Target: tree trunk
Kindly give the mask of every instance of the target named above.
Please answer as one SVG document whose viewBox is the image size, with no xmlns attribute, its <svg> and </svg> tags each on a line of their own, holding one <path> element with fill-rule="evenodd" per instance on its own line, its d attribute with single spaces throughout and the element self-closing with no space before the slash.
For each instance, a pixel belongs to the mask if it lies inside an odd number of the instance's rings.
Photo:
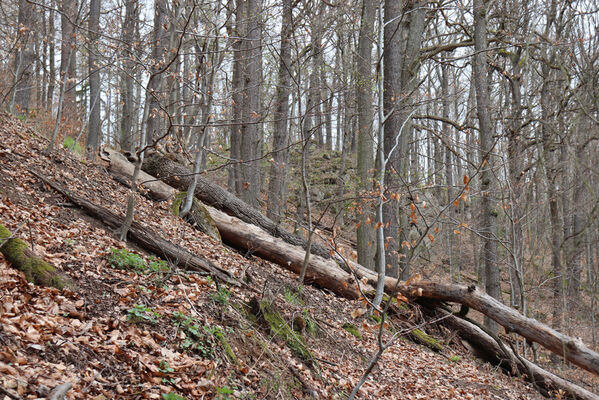
<svg viewBox="0 0 599 400">
<path fill-rule="evenodd" d="M 146 98 L 149 102 L 146 106 L 148 109 L 146 124 L 146 138 L 144 143 L 151 143 L 156 138 L 161 136 L 160 131 L 162 129 L 163 113 L 163 106 L 162 101 L 165 97 L 162 91 L 162 73 L 159 72 L 164 68 L 167 61 L 168 42 L 167 9 L 166 0 L 155 0 L 154 9 L 154 19 L 152 37 L 152 57 L 153 61 L 152 74 L 153 79 L 151 79 L 146 90 L 150 93 Z"/>
<path fill-rule="evenodd" d="M 232 45 L 233 55 L 233 65 L 231 89 L 231 100 L 232 104 L 231 109 L 230 146 L 230 155 L 231 163 L 228 176 L 228 188 L 231 193 L 240 196 L 242 192 L 242 186 L 241 167 L 240 163 L 241 159 L 242 112 L 244 99 L 243 92 L 245 87 L 242 74 L 244 69 L 245 47 L 245 39 L 246 32 L 244 19 L 246 2 L 241 0 L 236 2 L 235 21 L 235 29 L 230 29 L 229 36 L 237 36 Z"/>
<path fill-rule="evenodd" d="M 135 22 L 138 17 L 138 4 L 136 0 L 126 0 L 125 5 L 125 17 L 123 21 L 123 39 L 124 43 L 121 52 L 121 62 L 122 66 L 120 99 L 122 106 L 120 125 L 120 135 L 119 140 L 121 149 L 128 151 L 134 151 L 135 135 L 133 128 L 133 121 L 136 117 L 135 115 L 134 92 L 134 83 L 136 67 L 135 64 L 135 52 L 136 48 L 135 41 Z"/>
<path fill-rule="evenodd" d="M 286 192 L 289 151 L 289 132 L 288 128 L 289 108 L 289 101 L 291 78 L 290 72 L 291 64 L 291 49 L 290 44 L 292 32 L 292 13 L 293 9 L 291 0 L 283 0 L 283 16 L 281 28 L 281 44 L 279 56 L 278 84 L 276 94 L 276 110 L 274 114 L 274 128 L 272 149 L 273 153 L 269 176 L 268 202 L 267 215 L 274 223 L 280 223 L 286 204 Z"/>
<path fill-rule="evenodd" d="M 14 72 L 15 83 L 13 88 L 12 99 L 10 108 L 12 113 L 27 117 L 30 106 L 31 96 L 31 88 L 34 84 L 33 80 L 34 70 L 34 65 L 36 60 L 35 49 L 35 31 L 36 13 L 31 3 L 26 0 L 19 0 L 18 13 L 18 33 L 15 59 Z"/>
<path fill-rule="evenodd" d="M 62 34 L 61 51 L 60 74 L 64 93 L 63 96 L 61 115 L 65 118 L 72 118 L 76 116 L 75 103 L 76 99 L 75 88 L 76 48 L 76 29 L 78 6 L 78 0 L 62 0 L 60 9 L 61 13 L 61 30 Z"/>
<path fill-rule="evenodd" d="M 385 46 L 384 59 L 384 112 L 387 119 L 384 128 L 384 156 L 389 159 L 385 173 L 385 190 L 389 199 L 393 193 L 399 193 L 409 179 L 409 141 L 411 126 L 409 119 L 415 102 L 413 98 L 420 66 L 419 53 L 424 31 L 427 2 L 423 1 L 409 2 L 386 0 L 384 20 L 385 20 L 384 37 Z M 407 241 L 408 222 L 407 215 L 397 201 L 393 200 L 385 204 L 383 210 L 385 226 L 384 236 L 391 239 L 385 244 L 386 261 L 389 266 L 388 274 L 395 277 L 400 276 L 405 280 L 410 275 L 409 264 L 405 263 L 407 254 L 407 247 L 401 245 Z M 397 149 L 389 157 L 391 149 L 395 147 L 396 139 L 398 143 Z M 405 125 L 405 129 L 400 133 L 401 127 Z"/>
<path fill-rule="evenodd" d="M 370 269 L 374 269 L 374 223 L 370 224 L 368 221 L 374 222 L 374 216 L 369 193 L 373 190 L 373 175 L 372 171 L 374 164 L 373 156 L 374 142 L 373 120 L 374 116 L 372 104 L 373 100 L 372 50 L 374 39 L 374 27 L 376 4 L 374 0 L 363 0 L 361 23 L 358 42 L 356 92 L 358 115 L 357 174 L 357 196 L 359 203 L 357 209 L 358 216 L 357 233 L 357 245 L 358 263 Z"/>
<path fill-rule="evenodd" d="M 500 277 L 497 262 L 496 222 L 497 214 L 492 202 L 493 178 L 491 153 L 494 147 L 492 139 L 490 115 L 490 101 L 487 77 L 487 23 L 486 10 L 487 4 L 485 0 L 475 0 L 473 6 L 475 37 L 475 52 L 473 64 L 475 89 L 480 137 L 480 157 L 483 163 L 481 173 L 482 211 L 481 232 L 484 244 L 482 256 L 484 260 L 486 280 L 486 292 L 495 299 L 500 299 Z M 497 325 L 491 320 L 487 318 L 486 323 L 491 332 L 497 333 Z"/>
<path fill-rule="evenodd" d="M 101 0 L 90 0 L 89 30 L 89 44 L 88 48 L 89 54 L 89 83 L 90 87 L 89 110 L 89 118 L 86 144 L 87 154 L 89 158 L 95 159 L 101 139 L 100 89 L 100 80 L 98 46 L 98 34 L 100 27 L 100 20 Z"/>
<path fill-rule="evenodd" d="M 247 31 L 243 73 L 244 89 L 242 93 L 242 118 L 240 150 L 242 187 L 241 196 L 244 201 L 253 207 L 259 207 L 261 188 L 261 179 L 260 158 L 262 154 L 261 146 L 262 142 L 262 124 L 263 114 L 261 101 L 262 69 L 262 48 L 261 44 L 262 36 L 262 0 L 245 0 L 244 21 Z"/>
</svg>

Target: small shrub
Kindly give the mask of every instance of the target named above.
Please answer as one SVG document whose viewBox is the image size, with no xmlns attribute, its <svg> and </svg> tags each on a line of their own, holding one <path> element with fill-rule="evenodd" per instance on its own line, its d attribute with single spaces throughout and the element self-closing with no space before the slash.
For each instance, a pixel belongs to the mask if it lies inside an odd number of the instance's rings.
<svg viewBox="0 0 599 400">
<path fill-rule="evenodd" d="M 110 254 L 108 258 L 108 262 L 114 267 L 120 269 L 131 269 L 140 270 L 144 269 L 145 263 L 141 256 L 135 253 L 130 252 L 126 249 L 120 249 L 114 248 L 110 250 Z"/>
<path fill-rule="evenodd" d="M 284 290 L 284 297 L 287 303 L 297 305 L 303 306 L 305 304 L 304 303 L 300 296 L 301 296 L 301 288 L 296 291 L 287 287 Z"/>
<path fill-rule="evenodd" d="M 214 301 L 222 305 L 227 305 L 229 299 L 231 295 L 231 292 L 226 288 L 222 287 L 221 286 L 216 293 L 212 293 L 210 296 Z"/>
<path fill-rule="evenodd" d="M 229 396 L 233 394 L 234 394 L 234 390 L 230 388 L 225 386 L 226 387 L 217 387 L 216 390 L 217 394 L 218 392 L 218 397 L 216 398 L 223 400 L 231 398 Z"/>
<path fill-rule="evenodd" d="M 223 332 L 217 327 L 211 327 L 202 325 L 197 319 L 188 316 L 180 312 L 175 311 L 172 316 L 178 328 L 184 332 L 185 338 L 181 345 L 181 349 L 193 351 L 199 354 L 204 358 L 214 358 L 214 348 L 218 345 L 219 339 L 215 334 L 217 332 Z"/>
<path fill-rule="evenodd" d="M 454 355 L 450 357 L 450 361 L 455 362 L 453 363 L 457 363 L 461 360 L 460 356 L 456 355 Z"/>
<path fill-rule="evenodd" d="M 63 145 L 65 148 L 78 154 L 83 154 L 83 150 L 80 144 L 76 142 L 74 138 L 68 136 L 64 138 Z"/>
<path fill-rule="evenodd" d="M 161 318 L 161 315 L 150 308 L 143 305 L 137 304 L 132 308 L 127 311 L 128 316 L 127 317 L 128 320 L 134 323 L 140 322 L 144 322 L 157 323 L 157 318 Z"/>
</svg>

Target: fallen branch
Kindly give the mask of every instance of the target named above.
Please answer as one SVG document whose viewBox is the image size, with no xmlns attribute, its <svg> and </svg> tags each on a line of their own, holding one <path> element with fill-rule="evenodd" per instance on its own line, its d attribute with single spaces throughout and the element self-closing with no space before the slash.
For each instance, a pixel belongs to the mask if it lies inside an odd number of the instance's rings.
<svg viewBox="0 0 599 400">
<path fill-rule="evenodd" d="M 599 400 L 599 396 L 558 376 L 519 356 L 510 349 L 505 347 L 501 348 L 495 339 L 490 336 L 479 327 L 465 320 L 452 315 L 443 310 L 427 308 L 428 312 L 437 318 L 440 315 L 448 317 L 442 323 L 452 330 L 457 331 L 463 339 L 467 341 L 475 350 L 476 355 L 487 361 L 505 368 L 509 367 L 514 361 L 520 373 L 524 375 L 537 387 L 541 389 L 541 393 L 545 395 L 550 395 L 554 392 L 561 390 L 573 398 L 584 400 Z"/>
<path fill-rule="evenodd" d="M 215 265 L 211 262 L 203 258 L 196 256 L 185 249 L 166 240 L 161 237 L 148 228 L 143 226 L 139 223 L 134 221 L 132 224 L 128 234 L 128 238 L 141 247 L 146 250 L 185 269 L 204 272 L 232 285 L 239 286 L 240 282 L 236 279 L 227 271 Z M 34 171 L 29 171 L 34 175 L 56 191 L 66 197 L 72 202 L 81 208 L 88 214 L 101 221 L 110 228 L 115 229 L 119 228 L 122 224 L 124 217 L 118 215 L 109 210 L 104 208 L 70 192 L 57 183 L 53 182 Z"/>
</svg>

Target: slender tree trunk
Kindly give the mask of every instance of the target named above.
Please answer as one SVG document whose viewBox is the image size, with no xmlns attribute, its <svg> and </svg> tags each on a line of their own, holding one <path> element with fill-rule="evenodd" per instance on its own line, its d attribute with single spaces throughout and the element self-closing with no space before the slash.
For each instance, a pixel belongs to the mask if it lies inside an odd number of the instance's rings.
<svg viewBox="0 0 599 400">
<path fill-rule="evenodd" d="M 263 113 L 261 101 L 262 69 L 262 0 L 246 0 L 245 23 L 247 30 L 246 50 L 244 62 L 245 66 L 243 76 L 244 83 L 242 121 L 242 129 L 240 153 L 243 164 L 241 171 L 242 185 L 241 197 L 248 204 L 254 207 L 259 207 L 261 188 L 261 179 L 260 162 L 262 137 L 262 125 Z"/>
<path fill-rule="evenodd" d="M 372 49 L 374 40 L 374 23 L 377 4 L 374 0 L 363 0 L 361 22 L 358 43 L 358 51 L 356 59 L 357 66 L 356 95 L 358 114 L 357 184 L 358 212 L 357 243 L 358 263 L 370 269 L 374 269 L 374 224 L 370 223 L 374 221 L 373 209 L 370 203 L 370 193 L 373 189 L 373 171 L 374 161 L 373 157 L 374 139 L 373 121 L 374 117 L 372 104 L 373 96 Z"/>
<path fill-rule="evenodd" d="M 290 86 L 291 82 L 290 70 L 291 66 L 291 50 L 290 43 L 292 32 L 292 0 L 283 0 L 283 13 L 281 29 L 281 44 L 279 56 L 278 84 L 276 94 L 276 109 L 274 115 L 274 128 L 272 149 L 273 153 L 269 176 L 268 200 L 267 217 L 277 223 L 281 221 L 286 202 L 286 191 L 289 151 L 289 132 L 288 127 Z"/>
<path fill-rule="evenodd" d="M 232 114 L 231 118 L 230 143 L 230 155 L 231 163 L 229 171 L 228 182 L 229 190 L 241 197 L 242 189 L 241 164 L 240 166 L 241 154 L 242 115 L 244 96 L 244 87 L 243 74 L 245 59 L 246 39 L 245 15 L 246 1 L 237 1 L 235 16 L 235 29 L 232 33 L 238 38 L 232 44 L 233 54 L 233 66 L 231 90 Z"/>
<path fill-rule="evenodd" d="M 490 111 L 490 101 L 487 77 L 487 8 L 486 0 L 474 0 L 473 6 L 475 39 L 475 53 L 473 62 L 475 91 L 479 124 L 481 160 L 483 164 L 481 174 L 482 212 L 481 231 L 484 243 L 483 256 L 486 279 L 486 291 L 491 297 L 500 300 L 500 281 L 499 268 L 497 264 L 497 255 L 496 226 L 497 212 L 494 207 L 491 198 L 494 187 L 493 183 L 491 154 L 494 147 L 491 130 Z M 484 322 L 492 332 L 497 332 L 497 324 L 487 317 Z"/>
<path fill-rule="evenodd" d="M 90 0 L 89 31 L 89 74 L 90 96 L 89 100 L 90 110 L 86 145 L 88 157 L 93 159 L 96 156 L 101 139 L 101 134 L 100 91 L 100 84 L 98 34 L 100 27 L 100 20 L 101 0 Z"/>
<path fill-rule="evenodd" d="M 149 83 L 147 89 L 150 95 L 145 97 L 149 103 L 149 111 L 146 123 L 147 143 L 151 143 L 153 139 L 160 135 L 160 130 L 162 129 L 163 111 L 162 111 L 164 96 L 162 92 L 162 74 L 155 73 L 163 68 L 168 57 L 167 53 L 168 39 L 167 10 L 166 0 L 155 0 L 154 7 L 154 19 L 152 37 L 152 57 L 154 64 L 152 70 L 152 74 L 156 76 Z"/>
<path fill-rule="evenodd" d="M 55 28 L 55 20 L 54 22 L 55 12 L 54 10 L 55 6 L 55 0 L 50 0 L 50 7 L 48 25 L 48 55 L 49 71 L 46 106 L 46 110 L 52 112 L 55 86 L 56 79 L 55 62 L 55 37 L 56 33 Z"/>
<path fill-rule="evenodd" d="M 122 106 L 120 125 L 120 137 L 119 139 L 121 148 L 128 151 L 133 151 L 135 139 L 135 134 L 133 130 L 133 123 L 135 118 L 134 89 L 134 81 L 136 68 L 135 57 L 135 24 L 138 17 L 138 4 L 136 0 L 126 0 L 125 5 L 125 16 L 123 22 L 123 39 L 124 43 L 121 53 L 121 58 L 122 70 L 120 79 L 121 83 L 120 95 L 120 99 Z"/>
<path fill-rule="evenodd" d="M 17 49 L 15 57 L 14 76 L 15 82 L 13 89 L 11 104 L 10 108 L 11 112 L 23 116 L 27 116 L 29 111 L 31 98 L 32 86 L 35 84 L 33 78 L 35 73 L 34 68 L 36 59 L 35 50 L 35 25 L 37 16 L 32 4 L 25 0 L 19 0 L 18 15 L 18 28 Z"/>
<path fill-rule="evenodd" d="M 411 122 L 404 124 L 411 114 L 414 106 L 414 93 L 416 89 L 418 71 L 420 67 L 419 53 L 424 31 L 427 1 L 410 2 L 387 0 L 385 4 L 385 17 L 384 38 L 385 46 L 384 69 L 384 112 L 386 116 L 384 146 L 385 158 L 389 158 L 385 173 L 385 187 L 387 199 L 400 192 L 409 179 L 409 139 L 411 135 Z M 393 200 L 385 203 L 383 210 L 385 225 L 384 236 L 389 239 L 385 244 L 388 275 L 407 279 L 410 274 L 409 266 L 405 262 L 408 249 L 405 245 L 407 241 L 408 221 L 407 215 L 399 205 L 399 201 Z M 389 156 L 391 150 L 397 141 L 398 149 Z M 405 125 L 405 129 L 400 133 L 401 127 Z"/>
<path fill-rule="evenodd" d="M 76 65 L 76 29 L 78 6 L 78 0 L 61 0 L 61 24 L 62 38 L 61 49 L 60 78 L 64 86 L 65 84 L 62 105 L 62 116 L 66 118 L 74 118 L 76 115 L 75 71 Z"/>
</svg>

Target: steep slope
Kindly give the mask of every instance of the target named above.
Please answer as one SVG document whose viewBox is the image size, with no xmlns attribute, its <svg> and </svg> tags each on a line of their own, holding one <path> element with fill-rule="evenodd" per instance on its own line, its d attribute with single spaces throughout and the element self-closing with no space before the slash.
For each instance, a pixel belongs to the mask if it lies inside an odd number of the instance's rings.
<svg viewBox="0 0 599 400">
<path fill-rule="evenodd" d="M 37 253 L 76 281 L 75 288 L 61 290 L 32 286 L 0 257 L 0 328 L 0 381 L 9 398 L 45 397 L 49 389 L 67 381 L 73 385 L 66 397 L 75 399 L 160 398 L 171 392 L 189 399 L 212 398 L 345 398 L 360 377 L 376 347 L 376 322 L 361 317 L 362 304 L 341 299 L 309 286 L 294 292 L 295 276 L 261 259 L 240 254 L 199 233 L 168 212 L 168 203 L 155 203 L 138 197 L 135 220 L 249 283 L 248 287 L 228 288 L 206 276 L 170 268 L 115 238 L 100 222 L 85 216 L 29 172 L 38 171 L 74 192 L 123 215 L 128 190 L 110 178 L 102 164 L 92 164 L 60 149 L 49 157 L 41 153 L 46 141 L 11 117 L 2 114 L 0 118 L 0 222 L 27 241 Z M 459 346 L 447 346 L 439 353 L 401 339 L 388 350 L 361 391 L 359 398 L 386 399 L 536 399 L 541 397 L 530 387 L 474 360 Z M 269 328 L 263 318 L 256 318 L 251 306 L 254 298 L 278 308 L 288 325 L 304 325 L 301 336 L 309 354 L 298 350 L 298 335 L 287 333 L 284 324 Z M 406 310 L 404 320 L 393 322 L 390 330 L 422 322 L 416 310 Z M 358 328 L 361 339 L 349 333 L 346 323 Z M 427 325 L 423 329 L 432 334 L 440 333 L 436 327 Z M 111 249 L 127 249 L 116 253 Z"/>
</svg>

